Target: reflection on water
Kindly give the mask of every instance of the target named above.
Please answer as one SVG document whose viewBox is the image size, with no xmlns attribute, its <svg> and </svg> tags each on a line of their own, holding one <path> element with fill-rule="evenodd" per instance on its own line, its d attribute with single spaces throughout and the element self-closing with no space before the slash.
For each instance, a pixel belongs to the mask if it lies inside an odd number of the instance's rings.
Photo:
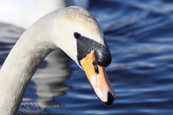
<svg viewBox="0 0 173 115">
<path fill-rule="evenodd" d="M 63 84 L 63 82 L 70 78 L 69 77 L 71 72 L 71 71 L 68 66 L 69 64 L 69 59 L 61 50 L 57 50 L 48 55 L 41 65 L 34 76 L 33 75 L 32 83 L 30 87 L 32 88 L 33 87 L 35 91 L 34 90 L 34 95 L 38 96 L 36 97 L 38 98 L 34 101 L 36 102 L 29 103 L 27 102 L 31 102 L 32 98 L 30 101 L 29 99 L 32 94 L 28 94 L 28 96 L 26 95 L 22 102 L 20 111 L 22 111 L 22 113 L 38 114 L 39 113 L 40 114 L 45 111 L 45 108 L 56 108 L 63 107 L 63 105 L 59 103 L 54 100 L 54 97 L 58 96 L 62 96 L 67 92 L 65 91 L 71 89 L 71 87 L 67 85 Z"/>
<path fill-rule="evenodd" d="M 47 63 L 47 64 L 46 68 L 42 69 L 40 69 L 34 77 L 37 77 L 33 79 L 33 81 L 36 86 L 36 93 L 38 97 L 37 101 L 41 107 L 45 107 L 43 106 L 49 107 L 48 105 L 53 99 L 53 97 L 58 96 L 62 96 L 64 95 L 66 90 L 70 89 L 70 86 L 69 86 L 62 84 L 65 81 L 69 78 L 71 71 L 68 66 L 69 62 L 68 64 L 69 59 L 62 51 L 58 50 L 51 53 L 45 60 Z"/>
</svg>

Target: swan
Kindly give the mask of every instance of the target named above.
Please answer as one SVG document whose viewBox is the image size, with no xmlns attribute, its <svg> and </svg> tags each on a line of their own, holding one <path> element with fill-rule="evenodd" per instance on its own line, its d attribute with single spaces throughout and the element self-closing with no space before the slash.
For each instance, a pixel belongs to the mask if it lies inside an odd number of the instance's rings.
<svg viewBox="0 0 173 115">
<path fill-rule="evenodd" d="M 113 89 L 109 81 L 105 72 L 105 68 L 111 63 L 111 55 L 107 45 L 106 44 L 103 33 L 97 21 L 88 11 L 83 8 L 75 6 L 72 6 L 64 8 L 52 12 L 43 17 L 36 22 L 23 33 L 10 52 L 3 64 L 0 73 L 0 115 L 10 115 L 17 114 L 22 99 L 27 86 L 37 68 L 44 58 L 51 52 L 59 48 L 63 50 L 68 56 L 78 64 L 81 69 L 83 69 L 91 85 L 99 99 L 108 105 L 112 104 L 115 98 L 115 94 Z"/>
<path fill-rule="evenodd" d="M 88 0 L 51 0 L 25 0 L 27 1 L 19 0 L 4 0 L 6 1 L 0 0 L 0 9 L 1 7 L 0 14 L 0 22 L 2 22 L 14 25 L 25 29 L 27 28 L 41 17 L 50 12 L 56 9 L 58 9 L 72 5 L 76 5 L 82 7 L 87 8 L 88 4 Z"/>
</svg>

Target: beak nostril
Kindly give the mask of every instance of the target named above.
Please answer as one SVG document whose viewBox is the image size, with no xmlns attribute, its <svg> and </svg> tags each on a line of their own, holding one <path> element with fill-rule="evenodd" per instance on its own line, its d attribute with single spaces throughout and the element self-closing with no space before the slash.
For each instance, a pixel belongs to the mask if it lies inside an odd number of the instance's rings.
<svg viewBox="0 0 173 115">
<path fill-rule="evenodd" d="M 92 63 L 95 68 L 95 71 L 98 75 L 99 73 L 98 67 L 95 61 Z"/>
<path fill-rule="evenodd" d="M 105 104 L 110 105 L 113 103 L 114 99 L 113 95 L 109 92 L 108 93 L 108 99 L 106 103 L 105 101 Z"/>
</svg>

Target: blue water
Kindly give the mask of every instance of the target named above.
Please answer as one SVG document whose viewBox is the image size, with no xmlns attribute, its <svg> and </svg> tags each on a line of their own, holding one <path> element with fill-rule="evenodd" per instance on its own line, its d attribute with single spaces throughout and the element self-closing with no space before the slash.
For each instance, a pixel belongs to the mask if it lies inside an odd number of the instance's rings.
<svg viewBox="0 0 173 115">
<path fill-rule="evenodd" d="M 88 9 L 96 18 L 100 24 L 104 32 L 106 40 L 112 55 L 112 64 L 106 68 L 107 74 L 116 93 L 116 101 L 110 106 L 104 104 L 97 98 L 88 81 L 84 73 L 76 64 L 60 51 L 54 52 L 47 57 L 43 62 L 37 71 L 29 85 L 25 93 L 20 109 L 19 114 L 37 114 L 41 115 L 46 114 L 90 114 L 133 115 L 173 115 L 173 0 L 96 0 L 90 1 Z M 25 30 L 8 24 L 0 23 L 0 64 L 1 66 L 8 53 L 16 41 L 22 33 Z"/>
</svg>

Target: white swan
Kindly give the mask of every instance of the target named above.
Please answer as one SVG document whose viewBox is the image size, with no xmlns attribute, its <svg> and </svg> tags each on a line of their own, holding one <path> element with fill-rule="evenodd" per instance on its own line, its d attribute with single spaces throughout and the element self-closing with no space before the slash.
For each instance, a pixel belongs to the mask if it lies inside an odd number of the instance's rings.
<svg viewBox="0 0 173 115">
<path fill-rule="evenodd" d="M 74 5 L 81 6 L 85 8 L 86 8 L 88 4 L 88 0 L 51 0 L 4 0 L 0 0 L 0 22 L 2 22 L 12 24 L 16 26 L 21 27 L 26 29 L 27 28 L 37 20 L 41 17 L 50 12 L 56 9 L 59 9 L 70 5 Z"/>
<path fill-rule="evenodd" d="M 110 104 L 114 101 L 115 97 L 114 91 L 110 84 L 108 79 L 105 73 L 104 68 L 110 64 L 111 60 L 111 56 L 108 48 L 105 43 L 103 34 L 97 22 L 89 12 L 82 8 L 73 6 L 58 10 L 54 11 L 45 16 L 35 23 L 29 28 L 23 34 L 10 52 L 3 65 L 0 72 L 0 114 L 5 115 L 10 115 L 17 114 L 19 107 L 26 88 L 34 73 L 41 62 L 50 52 L 59 48 L 61 49 L 82 68 L 83 68 L 97 96 L 106 104 Z"/>
</svg>

